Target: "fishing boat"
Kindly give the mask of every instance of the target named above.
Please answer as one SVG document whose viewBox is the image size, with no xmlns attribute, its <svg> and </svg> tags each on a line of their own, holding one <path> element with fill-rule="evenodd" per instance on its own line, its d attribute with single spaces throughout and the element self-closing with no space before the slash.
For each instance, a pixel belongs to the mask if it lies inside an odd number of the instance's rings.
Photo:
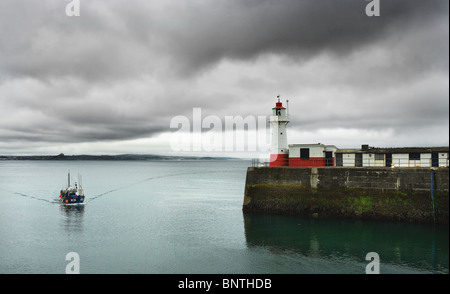
<svg viewBox="0 0 450 294">
<path fill-rule="evenodd" d="M 59 200 L 61 203 L 68 204 L 83 204 L 85 200 L 84 191 L 81 184 L 81 177 L 82 176 L 78 175 L 78 182 L 74 182 L 74 186 L 71 186 L 70 170 L 68 173 L 68 184 L 66 189 L 62 189 L 60 192 L 59 196 Z"/>
</svg>

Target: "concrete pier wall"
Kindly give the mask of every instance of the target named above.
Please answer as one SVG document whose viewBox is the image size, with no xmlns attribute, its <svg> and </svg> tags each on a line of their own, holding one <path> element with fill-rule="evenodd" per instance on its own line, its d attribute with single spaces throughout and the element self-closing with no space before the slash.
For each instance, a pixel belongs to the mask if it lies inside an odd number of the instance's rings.
<svg viewBox="0 0 450 294">
<path fill-rule="evenodd" d="M 401 168 L 369 167 L 365 168 L 349 167 L 249 167 L 247 173 L 243 208 L 243 212 L 258 212 L 284 214 L 309 215 L 315 217 L 337 217 L 422 222 L 448 224 L 449 214 L 449 168 Z"/>
</svg>

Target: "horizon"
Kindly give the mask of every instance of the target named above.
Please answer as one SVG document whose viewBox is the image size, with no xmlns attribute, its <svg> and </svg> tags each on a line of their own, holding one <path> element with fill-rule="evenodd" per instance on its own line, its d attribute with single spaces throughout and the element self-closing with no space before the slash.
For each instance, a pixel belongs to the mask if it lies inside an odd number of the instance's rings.
<svg viewBox="0 0 450 294">
<path fill-rule="evenodd" d="M 0 157 L 48 157 L 56 157 L 61 155 L 66 157 L 75 156 L 146 156 L 169 157 L 177 157 L 214 158 L 246 159 L 265 158 L 270 158 L 270 153 L 260 153 L 256 156 L 245 153 L 234 154 L 238 156 L 229 156 L 234 153 L 225 153 L 229 155 L 226 155 L 221 152 L 210 153 L 210 152 L 204 153 L 206 152 L 183 152 L 174 154 L 166 153 L 167 154 L 145 153 L 119 153 L 113 154 L 109 153 L 87 154 L 89 153 L 77 154 L 67 154 L 63 153 L 55 154 L 46 153 L 36 154 L 0 154 Z M 440 145 L 417 146 L 399 146 L 395 147 L 391 146 L 370 146 L 369 144 L 369 148 L 378 149 L 398 149 L 421 148 L 425 149 L 430 148 L 449 148 L 449 146 Z M 340 148 L 337 146 L 338 150 L 356 150 L 361 149 L 362 143 L 359 147 L 347 148 Z"/>
</svg>

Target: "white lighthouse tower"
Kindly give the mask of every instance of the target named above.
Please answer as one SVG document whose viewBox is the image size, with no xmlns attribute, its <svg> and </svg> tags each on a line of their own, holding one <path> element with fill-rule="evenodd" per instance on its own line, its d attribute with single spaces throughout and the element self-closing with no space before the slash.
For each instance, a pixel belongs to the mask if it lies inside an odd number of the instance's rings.
<svg viewBox="0 0 450 294">
<path fill-rule="evenodd" d="M 287 115 L 287 109 L 283 107 L 278 95 L 278 101 L 275 106 L 272 110 L 272 115 L 270 119 L 271 129 L 271 148 L 270 161 L 269 166 L 289 166 L 289 151 L 288 147 L 287 138 L 286 126 L 289 122 Z"/>
</svg>

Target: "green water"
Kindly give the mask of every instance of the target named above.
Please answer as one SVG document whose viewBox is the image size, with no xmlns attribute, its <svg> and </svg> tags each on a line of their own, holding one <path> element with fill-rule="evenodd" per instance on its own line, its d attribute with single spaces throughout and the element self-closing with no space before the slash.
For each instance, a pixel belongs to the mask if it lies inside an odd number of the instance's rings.
<svg viewBox="0 0 450 294">
<path fill-rule="evenodd" d="M 368 262 L 364 258 L 369 251 L 379 253 L 381 273 L 449 273 L 449 226 L 310 218 L 271 215 L 243 214 L 242 209 L 246 170 L 250 163 L 245 161 L 0 161 L 0 273 L 65 273 L 67 252 L 76 252 L 80 256 L 80 273 L 216 273 L 220 274 L 301 273 L 364 273 Z M 82 174 L 87 203 L 82 206 L 62 206 L 56 201 L 59 191 L 66 184 L 68 168 L 73 175 Z"/>
</svg>

